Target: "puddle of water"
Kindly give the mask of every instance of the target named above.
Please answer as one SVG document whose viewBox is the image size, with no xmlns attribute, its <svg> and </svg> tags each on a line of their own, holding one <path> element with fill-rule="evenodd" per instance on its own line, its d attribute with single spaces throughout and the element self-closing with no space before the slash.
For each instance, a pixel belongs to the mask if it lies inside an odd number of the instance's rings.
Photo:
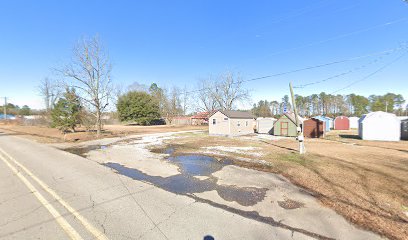
<svg viewBox="0 0 408 240">
<path fill-rule="evenodd" d="M 208 176 L 217 171 L 221 170 L 225 166 L 234 163 L 230 160 L 218 160 L 212 157 L 201 155 L 183 155 L 181 156 L 169 157 L 168 160 L 174 163 L 179 166 L 182 173 L 189 175 Z"/>
<path fill-rule="evenodd" d="M 205 156 L 188 155 L 186 156 L 181 156 L 173 157 L 170 159 L 180 166 L 181 174 L 164 178 L 159 176 L 150 176 L 136 169 L 129 168 L 117 163 L 113 163 L 111 162 L 102 164 L 113 169 L 122 175 L 124 175 L 136 180 L 148 182 L 167 191 L 177 194 L 188 195 L 209 191 L 216 190 L 219 196 L 228 201 L 235 201 L 241 205 L 246 206 L 251 206 L 263 200 L 266 194 L 267 189 L 250 187 L 241 188 L 233 186 L 219 185 L 216 182 L 213 178 L 202 180 L 195 178 L 194 175 L 208 176 L 215 171 L 217 171 L 227 164 L 230 164 L 229 161 L 216 163 L 216 159 Z"/>
<path fill-rule="evenodd" d="M 152 152 L 171 155 L 166 160 L 178 166 L 181 174 L 168 177 L 152 176 L 144 173 L 136 169 L 130 168 L 117 163 L 111 162 L 102 164 L 113 169 L 120 174 L 127 176 L 133 179 L 150 183 L 165 190 L 178 194 L 188 195 L 216 190 L 219 196 L 225 200 L 230 202 L 235 201 L 244 206 L 251 206 L 263 200 L 266 194 L 267 189 L 249 187 L 241 188 L 234 186 L 217 185 L 215 177 L 212 177 L 212 173 L 221 170 L 224 166 L 233 164 L 233 160 L 224 159 L 220 160 L 204 155 L 187 155 L 171 156 L 175 151 L 175 147 L 157 148 L 152 150 Z M 69 148 L 63 150 L 85 157 L 87 153 L 93 150 L 106 149 L 107 145 L 90 145 L 85 147 Z M 208 179 L 201 180 L 193 176 L 208 176 Z"/>
</svg>

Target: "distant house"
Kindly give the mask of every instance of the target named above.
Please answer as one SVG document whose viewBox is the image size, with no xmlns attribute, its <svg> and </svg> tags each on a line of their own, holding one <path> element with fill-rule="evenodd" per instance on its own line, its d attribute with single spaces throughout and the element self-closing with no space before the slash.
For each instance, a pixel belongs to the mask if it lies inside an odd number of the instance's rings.
<svg viewBox="0 0 408 240">
<path fill-rule="evenodd" d="M 401 122 L 401 139 L 404 140 L 408 140 L 408 118 L 404 118 L 406 119 L 402 119 Z"/>
<path fill-rule="evenodd" d="M 318 138 L 323 137 L 325 136 L 326 128 L 326 121 L 316 118 L 313 118 L 303 121 L 303 131 L 304 137 L 313 138 Z"/>
<path fill-rule="evenodd" d="M 348 130 L 350 129 L 350 125 L 349 118 L 345 116 L 339 116 L 335 118 L 334 123 L 334 129 L 337 130 Z"/>
<path fill-rule="evenodd" d="M 349 125 L 351 129 L 358 129 L 359 121 L 360 118 L 356 117 L 349 117 Z"/>
<path fill-rule="evenodd" d="M 401 133 L 401 121 L 393 114 L 380 111 L 372 112 L 368 114 L 362 116 L 359 121 L 359 136 L 364 140 L 368 140 L 391 141 L 399 141 Z"/>
<path fill-rule="evenodd" d="M 291 136 L 293 137 L 297 136 L 297 128 L 296 124 L 295 115 L 294 113 L 286 113 L 276 121 L 274 125 L 273 130 L 274 135 L 279 136 Z M 298 116 L 299 122 L 300 127 L 302 128 L 304 119 Z"/>
<path fill-rule="evenodd" d="M 273 134 L 273 129 L 274 123 L 278 120 L 274 118 L 268 118 L 260 117 L 256 119 L 256 129 L 257 133 L 264 134 Z"/>
<path fill-rule="evenodd" d="M 254 121 L 254 117 L 251 112 L 243 111 L 219 110 L 212 113 L 209 117 L 209 135 L 228 135 L 230 136 L 247 134 L 254 133 L 254 126 L 253 128 Z"/>
<path fill-rule="evenodd" d="M 325 123 L 325 131 L 328 132 L 332 129 L 334 125 L 333 123 L 333 119 L 325 116 L 316 116 L 312 118 L 317 119 L 324 121 Z"/>
<path fill-rule="evenodd" d="M 192 116 L 191 119 L 191 124 L 194 125 L 208 125 L 209 118 L 210 112 L 198 112 L 197 114 Z"/>
</svg>

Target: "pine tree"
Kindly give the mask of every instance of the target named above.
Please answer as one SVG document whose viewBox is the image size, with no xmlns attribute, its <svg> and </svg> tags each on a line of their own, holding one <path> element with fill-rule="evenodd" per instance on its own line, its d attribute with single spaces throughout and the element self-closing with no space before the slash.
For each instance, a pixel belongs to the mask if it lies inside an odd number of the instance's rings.
<svg viewBox="0 0 408 240">
<path fill-rule="evenodd" d="M 58 100 L 51 112 L 51 118 L 52 122 L 51 126 L 57 128 L 63 132 L 66 132 L 70 130 L 75 133 L 75 128 L 80 122 L 80 118 L 81 106 L 79 98 L 75 92 L 75 89 L 69 89 L 67 88 L 65 93 L 63 97 Z"/>
</svg>

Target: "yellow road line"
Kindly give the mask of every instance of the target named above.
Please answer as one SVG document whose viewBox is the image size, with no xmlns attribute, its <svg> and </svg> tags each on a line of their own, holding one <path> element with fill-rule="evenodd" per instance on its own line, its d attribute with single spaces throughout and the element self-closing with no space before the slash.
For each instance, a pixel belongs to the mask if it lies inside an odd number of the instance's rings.
<svg viewBox="0 0 408 240">
<path fill-rule="evenodd" d="M 86 219 L 76 210 L 72 207 L 59 196 L 58 194 L 42 181 L 38 178 L 29 170 L 23 165 L 10 156 L 10 155 L 0 148 L 0 152 L 2 153 L 15 163 L 18 166 L 23 170 L 25 171 L 28 176 L 29 176 L 35 181 L 47 192 L 56 200 L 68 210 L 72 215 L 76 217 L 87 230 L 99 240 L 108 240 L 107 236 L 102 232 L 96 228 Z"/>
<path fill-rule="evenodd" d="M 2 159 L 5 164 L 13 171 L 28 188 L 36 197 L 40 202 L 51 214 L 61 227 L 68 235 L 71 239 L 76 240 L 83 240 L 83 239 L 78 233 L 62 216 L 44 197 L 41 193 L 39 193 L 37 189 L 29 182 L 27 178 L 23 176 L 21 172 L 20 172 L 13 166 L 10 163 L 6 158 L 1 155 L 0 154 L 0 159 Z"/>
</svg>

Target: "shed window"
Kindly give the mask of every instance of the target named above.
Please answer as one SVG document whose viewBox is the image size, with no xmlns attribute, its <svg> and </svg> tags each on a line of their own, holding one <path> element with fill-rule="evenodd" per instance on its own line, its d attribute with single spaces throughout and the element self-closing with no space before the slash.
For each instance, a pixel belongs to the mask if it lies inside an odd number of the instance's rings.
<svg viewBox="0 0 408 240">
<path fill-rule="evenodd" d="M 228 120 L 228 118 L 224 118 L 224 120 Z"/>
<path fill-rule="evenodd" d="M 213 119 L 213 125 L 217 124 L 216 123 L 216 119 Z"/>
<path fill-rule="evenodd" d="M 237 124 L 238 128 L 240 125 L 240 121 L 238 121 Z"/>
</svg>

